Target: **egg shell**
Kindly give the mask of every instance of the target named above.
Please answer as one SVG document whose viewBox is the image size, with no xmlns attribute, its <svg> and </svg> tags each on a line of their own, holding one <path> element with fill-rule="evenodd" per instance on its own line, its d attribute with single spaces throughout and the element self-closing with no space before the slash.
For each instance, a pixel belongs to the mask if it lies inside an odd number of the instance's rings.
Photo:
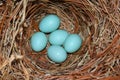
<svg viewBox="0 0 120 80">
<path fill-rule="evenodd" d="M 49 59 L 56 63 L 61 63 L 65 61 L 67 57 L 67 54 L 63 47 L 55 45 L 53 45 L 49 47 L 47 51 L 47 55 Z"/>
<path fill-rule="evenodd" d="M 45 33 L 49 33 L 55 31 L 60 25 L 60 19 L 57 15 L 53 14 L 48 14 L 50 15 L 45 16 L 41 21 L 39 25 L 39 29 L 43 32 Z"/>
<path fill-rule="evenodd" d="M 63 45 L 63 44 L 69 33 L 65 30 L 57 30 L 53 32 L 49 35 L 49 42 L 53 45 Z"/>
<path fill-rule="evenodd" d="M 77 51 L 81 46 L 82 42 L 82 38 L 77 34 L 70 34 L 65 41 L 63 47 L 64 45 L 65 50 L 69 53 L 72 53 Z"/>
<path fill-rule="evenodd" d="M 41 51 L 46 47 L 47 43 L 47 38 L 45 34 L 41 32 L 37 32 L 33 34 L 30 40 L 31 47 L 34 51 L 39 52 L 37 51 Z"/>
</svg>

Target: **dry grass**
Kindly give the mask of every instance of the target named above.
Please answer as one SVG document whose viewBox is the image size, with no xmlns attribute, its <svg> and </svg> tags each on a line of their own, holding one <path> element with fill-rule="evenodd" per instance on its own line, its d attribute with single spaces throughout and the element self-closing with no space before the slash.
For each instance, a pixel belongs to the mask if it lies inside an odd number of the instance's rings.
<svg viewBox="0 0 120 80">
<path fill-rule="evenodd" d="M 5 1 L 0 1 L 0 79 L 3 80 L 59 80 L 94 80 L 98 79 L 103 80 L 119 80 L 120 76 L 120 0 L 59 0 L 22 0 L 7 0 Z M 74 54 L 70 54 L 65 62 L 61 64 L 58 64 L 52 63 L 47 59 L 46 54 L 46 50 L 49 46 L 49 43 L 47 46 L 42 52 L 36 53 L 32 51 L 29 45 L 29 40 L 31 36 L 34 32 L 39 31 L 38 27 L 39 21 L 47 14 L 51 14 L 49 13 L 57 14 L 61 19 L 61 24 L 60 28 L 68 31 L 71 33 L 76 33 L 82 36 L 83 42 L 81 49 Z"/>
</svg>

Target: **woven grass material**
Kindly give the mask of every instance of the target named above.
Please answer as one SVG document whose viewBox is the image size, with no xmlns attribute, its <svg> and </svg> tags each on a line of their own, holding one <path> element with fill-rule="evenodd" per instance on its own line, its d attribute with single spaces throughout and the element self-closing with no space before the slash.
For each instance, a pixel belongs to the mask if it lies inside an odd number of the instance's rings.
<svg viewBox="0 0 120 80">
<path fill-rule="evenodd" d="M 3 80 L 59 80 L 94 80 L 98 79 L 105 80 L 119 80 L 120 78 L 120 0 L 59 0 L 28 0 L 30 1 L 24 0 L 5 0 L 7 1 L 2 0 L 4 1 L 0 1 L 0 79 Z M 77 52 L 73 54 L 69 54 L 68 58 L 64 63 L 60 64 L 56 64 L 47 59 L 46 53 L 46 49 L 51 45 L 48 44 L 46 48 L 41 52 L 37 53 L 33 51 L 30 47 L 29 41 L 31 36 L 34 32 L 39 31 L 38 26 L 39 22 L 46 14 L 56 14 L 61 18 L 61 22 L 60 29 L 64 29 L 70 32 L 71 33 L 76 33 L 80 35 L 82 37 L 83 41 L 82 47 Z"/>
</svg>

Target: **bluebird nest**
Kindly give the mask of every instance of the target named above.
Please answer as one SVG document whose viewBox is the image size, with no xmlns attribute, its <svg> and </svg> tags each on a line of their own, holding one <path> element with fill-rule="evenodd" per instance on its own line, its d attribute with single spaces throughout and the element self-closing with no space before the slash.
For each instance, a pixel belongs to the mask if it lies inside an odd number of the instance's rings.
<svg viewBox="0 0 120 80">
<path fill-rule="evenodd" d="M 0 80 L 97 80 L 95 79 L 104 80 L 119 80 L 120 78 L 120 0 L 1 0 L 0 3 Z M 68 31 L 70 33 L 74 33 L 78 34 L 82 37 L 83 41 L 81 48 L 76 52 L 73 54 L 69 54 L 67 60 L 61 64 L 57 64 L 53 63 L 49 60 L 48 59 L 46 55 L 47 51 L 46 50 L 50 45 L 48 44 L 46 48 L 42 51 L 37 53 L 31 49 L 29 41 L 31 36 L 34 32 L 39 31 L 38 26 L 41 19 L 48 14 L 54 14 L 58 15 L 61 19 L 61 24 L 60 29 L 64 29 Z"/>
</svg>

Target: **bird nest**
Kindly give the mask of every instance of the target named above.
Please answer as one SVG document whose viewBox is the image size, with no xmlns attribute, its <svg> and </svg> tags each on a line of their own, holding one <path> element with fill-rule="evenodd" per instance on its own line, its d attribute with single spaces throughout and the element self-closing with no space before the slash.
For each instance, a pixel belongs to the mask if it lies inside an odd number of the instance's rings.
<svg viewBox="0 0 120 80">
<path fill-rule="evenodd" d="M 94 80 L 98 79 L 105 80 L 119 80 L 120 76 L 120 0 L 5 0 L 1 0 L 0 3 L 0 79 L 3 80 Z M 78 34 L 82 37 L 83 41 L 81 48 L 75 53 L 74 54 L 70 54 L 68 55 L 68 59 L 64 62 L 60 64 L 57 64 L 53 63 L 49 60 L 48 59 L 46 55 L 46 50 L 49 46 L 49 43 L 47 46 L 43 51 L 37 53 L 32 50 L 29 43 L 30 39 L 31 36 L 34 32 L 39 31 L 38 26 L 39 23 L 42 18 L 46 15 L 51 13 L 54 14 L 58 15 L 60 17 L 61 21 L 60 29 L 64 29 L 68 31 L 70 33 L 74 33 Z"/>
</svg>

